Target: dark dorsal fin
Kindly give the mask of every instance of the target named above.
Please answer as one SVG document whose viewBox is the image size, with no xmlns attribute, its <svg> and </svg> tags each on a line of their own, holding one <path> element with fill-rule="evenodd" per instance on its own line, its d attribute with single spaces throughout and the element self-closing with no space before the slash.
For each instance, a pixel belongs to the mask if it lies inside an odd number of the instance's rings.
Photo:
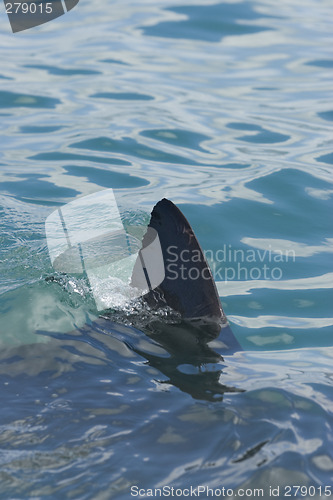
<svg viewBox="0 0 333 500">
<path fill-rule="evenodd" d="M 184 319 L 201 319 L 221 325 L 227 322 L 223 312 L 213 277 L 211 271 L 200 246 L 188 221 L 179 209 L 170 201 L 164 198 L 156 204 L 152 212 L 149 227 L 155 230 L 158 234 L 164 261 L 165 276 L 160 285 L 149 292 L 145 297 L 149 304 L 158 306 L 167 305 L 179 312 Z M 148 230 L 143 240 L 142 249 L 148 246 L 151 241 Z M 136 286 L 134 274 L 132 280 L 132 285 Z"/>
</svg>

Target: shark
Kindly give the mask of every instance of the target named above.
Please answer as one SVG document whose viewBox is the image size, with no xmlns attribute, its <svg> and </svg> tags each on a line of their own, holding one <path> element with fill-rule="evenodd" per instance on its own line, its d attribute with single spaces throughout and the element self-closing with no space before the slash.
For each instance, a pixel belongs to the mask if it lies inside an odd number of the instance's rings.
<svg viewBox="0 0 333 500">
<path fill-rule="evenodd" d="M 168 310 L 170 315 L 154 316 L 140 329 L 159 347 L 163 349 L 164 354 L 151 352 L 132 344 L 131 348 L 142 357 L 146 359 L 149 365 L 157 369 L 168 378 L 161 383 L 170 384 L 189 394 L 195 399 L 214 401 L 222 401 L 224 392 L 243 392 L 241 389 L 224 385 L 221 381 L 223 370 L 224 355 L 231 355 L 243 349 L 232 331 L 224 312 L 209 264 L 189 222 L 179 208 L 170 200 L 164 198 L 153 207 L 147 231 L 142 241 L 142 247 L 137 258 L 131 278 L 131 287 L 142 287 L 142 275 L 149 289 L 142 299 L 152 311 Z M 150 248 L 152 240 L 152 233 L 158 235 L 164 266 L 164 278 L 155 288 L 151 284 L 157 273 L 155 267 L 160 265 L 160 261 L 144 251 Z M 104 331 L 112 326 L 117 328 L 112 315 L 104 314 L 98 325 L 93 326 Z M 185 373 L 181 367 L 192 367 L 195 373 Z M 218 339 L 219 353 L 211 346 Z M 135 320 L 130 329 L 135 332 Z M 202 368 L 209 366 L 208 370 Z"/>
<path fill-rule="evenodd" d="M 113 345 L 119 345 L 119 353 L 123 346 L 142 359 L 151 367 L 157 370 L 159 383 L 173 386 L 197 399 L 211 401 L 222 400 L 224 392 L 241 392 L 239 388 L 224 386 L 223 381 L 224 357 L 240 352 L 242 348 L 232 331 L 222 307 L 212 273 L 203 251 L 190 224 L 180 209 L 170 200 L 163 198 L 153 208 L 139 251 L 128 257 L 132 263 L 129 282 L 130 288 L 140 292 L 136 299 L 140 305 L 134 314 L 125 309 L 107 308 L 85 324 L 68 333 L 40 330 L 36 332 L 43 342 L 4 349 L 0 356 L 5 372 L 38 374 L 48 370 L 61 372 L 77 362 L 77 354 L 100 348 L 110 360 L 119 354 Z M 103 255 L 109 255 L 103 250 L 116 241 L 124 242 L 120 224 L 114 224 L 117 239 L 103 235 L 96 229 L 95 233 L 85 230 L 79 233 L 80 241 L 89 234 L 88 248 L 80 243 L 80 253 L 73 243 L 76 230 L 76 215 L 83 213 L 85 200 L 81 197 L 79 208 L 71 219 L 66 211 L 66 206 L 59 210 L 51 220 L 50 233 L 56 237 L 52 261 L 63 269 L 62 274 L 46 278 L 50 286 L 62 285 L 71 273 L 84 268 L 91 258 L 91 249 L 102 249 Z M 96 203 L 94 217 L 104 205 Z M 88 210 L 85 216 L 78 221 L 81 230 L 81 220 L 88 221 Z M 97 246 L 91 247 L 91 236 L 95 237 Z M 102 193 L 106 200 L 111 193 Z M 85 251 L 88 257 L 84 259 Z M 102 272 L 106 267 L 101 266 Z"/>
<path fill-rule="evenodd" d="M 142 298 L 154 309 L 162 308 L 167 306 L 178 313 L 182 324 L 187 326 L 192 332 L 197 331 L 198 342 L 207 342 L 220 336 L 224 345 L 224 352 L 228 354 L 242 349 L 237 339 L 233 334 L 224 312 L 209 264 L 189 222 L 179 208 L 171 201 L 165 198 L 154 206 L 147 232 L 143 239 L 141 249 L 131 277 L 131 285 L 135 286 L 139 285 L 137 268 L 140 263 L 143 268 L 149 285 L 149 274 L 155 274 L 150 263 L 145 261 L 144 254 L 145 249 L 150 246 L 149 228 L 153 229 L 158 235 L 162 253 L 165 272 L 164 280 L 156 288 L 149 287 L 149 292 Z"/>
</svg>

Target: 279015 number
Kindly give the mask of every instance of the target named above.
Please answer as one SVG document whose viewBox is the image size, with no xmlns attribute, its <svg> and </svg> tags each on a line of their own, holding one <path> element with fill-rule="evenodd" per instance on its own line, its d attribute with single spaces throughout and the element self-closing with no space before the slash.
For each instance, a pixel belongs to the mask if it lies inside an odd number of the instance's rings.
<svg viewBox="0 0 333 500">
<path fill-rule="evenodd" d="M 16 14 L 20 13 L 25 14 L 34 14 L 38 13 L 43 14 L 41 13 L 52 14 L 52 2 L 45 3 L 39 2 L 38 3 L 34 2 L 9 2 L 5 4 L 6 12 L 8 14 Z"/>
<path fill-rule="evenodd" d="M 322 496 L 329 497 L 332 495 L 332 491 L 331 486 L 298 486 L 295 485 L 291 486 L 285 486 L 284 491 L 284 496 L 287 497 L 315 497 Z"/>
</svg>

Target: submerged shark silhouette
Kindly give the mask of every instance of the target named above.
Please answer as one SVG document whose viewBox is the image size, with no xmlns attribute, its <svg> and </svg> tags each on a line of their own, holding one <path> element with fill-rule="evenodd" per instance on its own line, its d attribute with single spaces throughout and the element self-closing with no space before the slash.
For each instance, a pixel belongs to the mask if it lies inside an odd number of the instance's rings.
<svg viewBox="0 0 333 500">
<path fill-rule="evenodd" d="M 242 390 L 224 386 L 220 379 L 223 372 L 223 355 L 229 355 L 242 349 L 232 332 L 222 307 L 212 274 L 203 252 L 189 223 L 180 210 L 171 201 L 164 198 L 156 204 L 151 213 L 151 218 L 133 269 L 130 283 L 132 287 L 146 290 L 139 300 L 145 302 L 148 313 L 148 321 L 142 321 L 142 309 L 131 317 L 124 311 L 106 310 L 94 321 L 73 332 L 73 339 L 94 344 L 101 335 L 113 336 L 121 341 L 146 360 L 148 364 L 168 377 L 159 383 L 170 384 L 189 394 L 194 398 L 212 401 L 221 400 L 225 392 L 238 392 Z M 147 348 L 142 346 L 142 331 L 149 337 L 151 343 Z M 63 334 L 41 332 L 56 339 L 63 339 Z M 215 350 L 208 344 L 218 338 L 218 353 Z M 152 242 L 152 238 L 156 238 L 156 232 L 159 240 L 158 252 Z M 155 287 L 157 275 L 165 277 Z M 161 261 L 164 268 L 161 274 Z M 164 310 L 167 314 L 159 314 Z"/>
<path fill-rule="evenodd" d="M 194 398 L 212 401 L 221 401 L 225 392 L 243 392 L 242 389 L 223 385 L 221 377 L 223 370 L 223 356 L 242 350 L 241 346 L 233 334 L 223 310 L 211 271 L 191 226 L 180 210 L 170 200 L 162 199 L 153 208 L 149 225 L 132 274 L 131 286 L 142 285 L 142 268 L 150 290 L 142 297 L 149 307 L 157 312 L 166 308 L 176 312 L 176 316 L 172 314 L 164 316 L 152 316 L 144 326 L 140 322 L 136 325 L 135 317 L 131 319 L 131 326 L 127 326 L 122 331 L 125 335 L 122 340 L 135 352 L 146 359 L 148 363 L 169 378 L 159 383 L 170 384 L 189 394 Z M 154 266 L 159 266 L 160 262 L 152 256 L 149 262 L 145 251 L 151 244 L 151 232 L 149 228 L 154 229 L 158 235 L 164 262 L 165 274 L 163 281 L 155 288 L 151 288 L 149 276 L 156 275 Z M 112 312 L 105 314 L 93 324 L 84 328 L 84 333 L 89 335 L 94 331 L 104 333 L 117 331 L 117 324 L 122 317 L 115 317 Z M 158 347 L 162 348 L 163 354 L 150 352 L 131 341 L 131 336 L 138 334 L 138 330 L 143 331 Z M 218 338 L 219 353 L 208 344 Z"/>
</svg>

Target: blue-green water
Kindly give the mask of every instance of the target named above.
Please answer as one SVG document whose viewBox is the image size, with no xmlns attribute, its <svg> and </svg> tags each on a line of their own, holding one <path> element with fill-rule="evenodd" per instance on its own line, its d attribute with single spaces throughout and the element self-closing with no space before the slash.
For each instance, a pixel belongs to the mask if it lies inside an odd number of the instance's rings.
<svg viewBox="0 0 333 500">
<path fill-rule="evenodd" d="M 82 2 L 66 16 L 40 27 L 13 36 L 4 13 L 1 18 L 0 131 L 0 313 L 1 371 L 0 498 L 131 499 L 131 485 L 146 489 L 166 485 L 181 488 L 202 485 L 233 488 L 236 499 L 238 488 L 262 488 L 267 499 L 270 487 L 280 487 L 279 498 L 286 497 L 285 485 L 315 486 L 317 490 L 304 490 L 303 498 L 323 498 L 318 487 L 333 486 L 332 423 L 332 323 L 332 206 L 333 180 L 332 1 L 305 0 L 219 3 L 196 1 L 179 4 L 168 1 Z M 191 223 L 213 269 L 224 308 L 234 333 L 245 350 L 210 364 L 204 358 L 201 368 L 182 350 L 174 367 L 154 340 L 141 331 L 109 321 L 91 325 L 97 314 L 93 300 L 83 283 L 71 277 L 52 282 L 44 279 L 54 274 L 48 255 L 44 229 L 45 218 L 56 208 L 77 197 L 112 187 L 123 206 L 148 211 L 164 195 L 178 204 Z M 223 354 L 218 340 L 211 348 Z"/>
</svg>

